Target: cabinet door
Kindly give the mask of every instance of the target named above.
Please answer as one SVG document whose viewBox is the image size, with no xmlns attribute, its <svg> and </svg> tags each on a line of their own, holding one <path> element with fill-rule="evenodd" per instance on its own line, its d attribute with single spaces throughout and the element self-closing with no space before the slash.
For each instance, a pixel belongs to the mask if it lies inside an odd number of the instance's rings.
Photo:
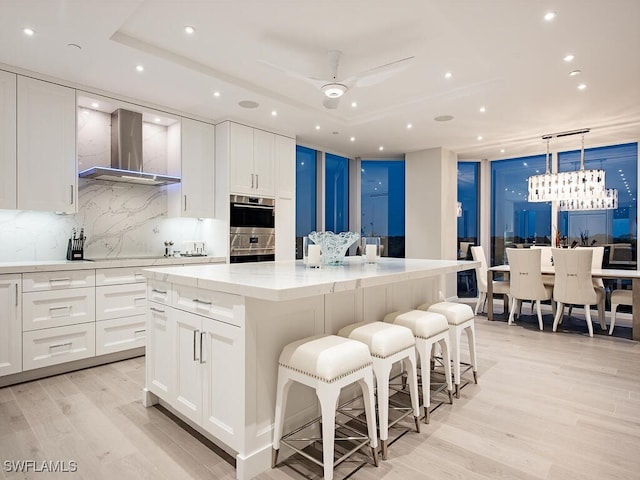
<svg viewBox="0 0 640 480">
<path fill-rule="evenodd" d="M 17 208 L 23 210 L 34 210 L 73 213 L 77 212 L 76 119 L 76 103 L 75 90 L 39 80 L 18 76 L 17 115 Z"/>
<path fill-rule="evenodd" d="M 215 131 L 213 125 L 183 117 L 181 129 L 181 189 L 182 193 L 181 204 L 181 216 L 188 217 L 214 218 L 214 180 Z"/>
<path fill-rule="evenodd" d="M 255 174 L 253 170 L 254 140 L 254 130 L 249 127 L 231 122 L 229 136 L 229 189 L 231 193 L 255 195 Z"/>
<path fill-rule="evenodd" d="M 275 238 L 276 252 L 276 260 L 294 260 L 295 256 L 296 224 L 295 226 L 296 191 L 295 139 L 277 135 L 275 139 L 276 177 Z"/>
<path fill-rule="evenodd" d="M 142 283 L 133 283 L 135 284 L 114 285 L 102 286 L 96 287 L 95 296 L 96 320 L 99 321 L 145 314 L 146 308 L 146 284 Z"/>
<path fill-rule="evenodd" d="M 186 312 L 172 308 L 170 312 L 175 318 L 175 337 L 173 367 L 175 371 L 175 394 L 171 403 L 175 409 L 196 423 L 200 424 L 202 417 L 202 363 L 203 359 L 202 328 L 202 317 Z"/>
<path fill-rule="evenodd" d="M 165 305 L 149 301 L 149 307 L 147 311 L 146 328 L 146 388 L 157 396 L 168 400 L 174 394 L 174 380 L 173 363 L 174 355 L 173 351 L 175 323 L 169 314 L 170 308 Z"/>
<path fill-rule="evenodd" d="M 244 393 L 243 360 L 244 346 L 241 328 L 211 319 L 203 319 L 204 365 L 203 409 L 202 424 L 203 428 L 228 445 L 237 450 L 241 449 L 242 429 L 244 422 Z"/>
<path fill-rule="evenodd" d="M 254 155 L 254 191 L 256 195 L 271 197 L 275 197 L 275 134 L 256 129 L 254 132 Z"/>
<path fill-rule="evenodd" d="M 23 293 L 23 331 L 29 331 L 91 322 L 95 322 L 95 289 L 91 287 L 80 288 L 30 292 Z"/>
<path fill-rule="evenodd" d="M 16 209 L 16 170 L 17 166 L 16 157 L 16 75 L 12 73 L 0 71 L 0 170 L 2 173 L 0 176 L 0 209 Z"/>
<path fill-rule="evenodd" d="M 21 372 L 22 370 L 22 342 L 21 307 L 21 284 L 20 275 L 0 275 L 0 376 Z"/>
</svg>

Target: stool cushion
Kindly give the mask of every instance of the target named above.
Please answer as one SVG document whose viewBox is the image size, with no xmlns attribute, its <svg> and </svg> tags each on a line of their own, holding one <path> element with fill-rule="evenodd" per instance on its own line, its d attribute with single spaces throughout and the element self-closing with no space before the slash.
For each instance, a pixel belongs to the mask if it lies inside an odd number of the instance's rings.
<svg viewBox="0 0 640 480">
<path fill-rule="evenodd" d="M 418 307 L 418 309 L 441 314 L 445 316 L 450 325 L 458 325 L 474 318 L 474 314 L 473 310 L 469 305 L 458 303 L 442 301 L 444 302 L 439 302 L 432 305 L 424 304 Z"/>
<path fill-rule="evenodd" d="M 308 337 L 289 344 L 284 347 L 279 358 L 279 365 L 310 376 L 328 383 L 335 381 L 356 371 L 371 365 L 372 361 L 367 345 L 358 341 L 334 335 L 317 335 L 319 336 Z"/>
<path fill-rule="evenodd" d="M 611 304 L 617 304 L 632 305 L 632 290 L 617 289 L 612 291 L 611 296 Z"/>
<path fill-rule="evenodd" d="M 444 332 L 448 331 L 449 327 L 446 317 L 439 313 L 420 310 L 411 310 L 397 316 L 394 322 L 397 325 L 401 325 L 411 329 L 415 337 L 427 339 Z"/>
<path fill-rule="evenodd" d="M 402 326 L 380 322 L 359 322 L 343 327 L 337 334 L 361 342 L 367 345 L 372 356 L 380 358 L 386 358 L 408 348 L 415 347 L 415 339 L 411 330 Z"/>
</svg>

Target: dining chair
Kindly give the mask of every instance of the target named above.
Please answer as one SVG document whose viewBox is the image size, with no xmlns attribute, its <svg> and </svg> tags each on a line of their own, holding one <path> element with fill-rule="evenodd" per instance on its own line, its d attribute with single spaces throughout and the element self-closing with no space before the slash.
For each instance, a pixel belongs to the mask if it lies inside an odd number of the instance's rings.
<svg viewBox="0 0 640 480">
<path fill-rule="evenodd" d="M 556 312 L 553 325 L 553 332 L 557 330 L 558 324 L 562 321 L 565 305 L 580 305 L 584 307 L 589 336 L 593 337 L 593 329 L 590 311 L 590 306 L 599 302 L 601 294 L 595 289 L 591 273 L 592 267 L 593 250 L 589 248 L 581 249 L 562 249 L 552 248 L 555 270 L 555 282 L 553 292 L 553 297 L 556 302 Z"/>
<path fill-rule="evenodd" d="M 535 301 L 538 321 L 540 330 L 543 330 L 543 323 L 540 304 L 541 300 L 552 300 L 553 294 L 553 286 L 543 284 L 541 269 L 541 249 L 528 249 L 508 248 L 506 250 L 510 271 L 510 291 L 511 303 L 508 324 L 512 325 L 515 311 L 519 311 L 522 300 L 528 300 Z"/>
<path fill-rule="evenodd" d="M 552 255 L 551 246 L 541 246 L 536 245 L 529 247 L 532 249 L 539 249 L 541 252 L 541 267 L 553 267 L 553 259 Z M 554 274 L 548 274 L 542 273 L 543 284 L 553 286 L 554 280 Z"/>
<path fill-rule="evenodd" d="M 617 309 L 619 305 L 624 305 L 633 306 L 633 295 L 632 290 L 616 289 L 611 294 L 611 319 L 609 331 L 609 335 L 612 335 L 616 320 Z"/>
<path fill-rule="evenodd" d="M 605 306 L 606 298 L 606 291 L 603 280 L 602 278 L 592 278 L 592 282 L 598 296 L 597 311 L 598 309 L 598 317 L 601 327 L 606 330 Z M 596 247 L 577 247 L 577 249 L 589 249 L 593 251 L 591 269 L 601 269 L 603 265 L 604 255 L 604 246 L 598 246 Z M 571 316 L 572 309 L 570 305 L 568 316 Z"/>
<path fill-rule="evenodd" d="M 487 284 L 487 273 L 488 269 L 484 250 L 482 246 L 472 246 L 470 248 L 473 260 L 480 262 L 480 266 L 476 268 L 476 273 L 478 297 L 474 313 L 477 315 L 480 309 L 484 310 L 484 305 L 487 300 L 488 285 Z M 509 286 L 509 281 L 498 281 L 494 280 L 492 284 L 493 289 L 493 293 L 505 295 L 508 301 L 504 303 L 508 308 Z"/>
</svg>

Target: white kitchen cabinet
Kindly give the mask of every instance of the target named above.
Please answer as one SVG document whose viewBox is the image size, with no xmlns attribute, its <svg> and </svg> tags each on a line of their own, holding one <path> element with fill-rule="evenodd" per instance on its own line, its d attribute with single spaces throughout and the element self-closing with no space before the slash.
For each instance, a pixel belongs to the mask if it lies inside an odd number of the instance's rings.
<svg viewBox="0 0 640 480">
<path fill-rule="evenodd" d="M 200 424 L 202 419 L 202 402 L 203 378 L 204 370 L 202 366 L 206 360 L 202 338 L 204 334 L 202 330 L 202 321 L 203 317 L 172 308 L 169 313 L 175 323 L 175 340 L 173 364 L 175 368 L 175 393 L 172 404 L 175 409 L 196 423 Z"/>
<path fill-rule="evenodd" d="M 131 284 L 110 285 L 96 286 L 95 294 L 96 321 L 100 321 L 133 316 L 144 315 L 146 311 L 146 285 L 143 283 L 129 283 Z"/>
<path fill-rule="evenodd" d="M 296 193 L 296 150 L 295 139 L 276 134 L 275 139 L 276 191 L 275 220 L 275 232 L 276 260 L 295 260 L 296 227 L 295 223 Z"/>
<path fill-rule="evenodd" d="M 95 322 L 95 289 L 91 287 L 31 292 L 23 292 L 23 319 L 22 323 L 23 331 L 28 331 L 89 322 Z"/>
<path fill-rule="evenodd" d="M 214 125 L 182 117 L 181 132 L 181 181 L 180 185 L 181 191 L 181 217 L 214 218 L 214 183 L 215 129 Z"/>
<path fill-rule="evenodd" d="M 0 170 L 2 173 L 0 176 L 0 209 L 15 209 L 17 200 L 16 178 L 17 170 L 16 145 L 16 88 L 17 76 L 11 72 L 0 71 Z"/>
<path fill-rule="evenodd" d="M 275 193 L 274 181 L 275 175 L 274 166 L 275 144 L 275 134 L 231 122 L 225 122 L 221 128 L 221 133 L 218 140 L 229 144 L 221 149 L 229 155 L 227 159 L 222 158 L 218 160 L 227 162 L 229 174 L 229 193 L 256 196 L 274 197 Z"/>
<path fill-rule="evenodd" d="M 33 272 L 23 274 L 23 292 L 54 290 L 73 288 L 91 287 L 95 285 L 95 270 L 67 270 L 63 271 Z"/>
<path fill-rule="evenodd" d="M 140 347 L 145 347 L 146 339 L 146 314 L 121 318 L 115 318 L 96 322 L 96 355 L 101 355 L 118 352 Z"/>
<path fill-rule="evenodd" d="M 146 375 L 146 388 L 154 394 L 164 399 L 173 398 L 174 390 L 174 364 L 175 320 L 170 319 L 170 307 L 163 304 L 150 301 L 148 305 L 146 325 L 146 357 L 145 361 Z"/>
<path fill-rule="evenodd" d="M 17 208 L 23 210 L 35 210 L 73 213 L 77 212 L 77 172 L 76 149 L 76 94 L 74 89 L 18 75 L 17 83 Z"/>
<path fill-rule="evenodd" d="M 21 276 L 18 274 L 10 275 L 0 275 L 0 376 L 21 372 L 22 368 L 22 336 L 21 313 Z"/>
<path fill-rule="evenodd" d="M 23 332 L 23 371 L 29 370 L 87 358 L 95 356 L 95 323 L 81 323 L 83 324 L 71 325 Z"/>
</svg>

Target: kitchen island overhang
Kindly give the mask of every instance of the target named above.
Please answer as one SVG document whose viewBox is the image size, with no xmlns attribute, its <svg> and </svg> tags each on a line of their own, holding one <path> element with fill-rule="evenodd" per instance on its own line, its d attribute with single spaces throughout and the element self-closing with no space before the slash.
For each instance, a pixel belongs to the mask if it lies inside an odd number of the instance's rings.
<svg viewBox="0 0 640 480">
<path fill-rule="evenodd" d="M 413 308 L 423 303 L 435 303 L 446 275 L 477 267 L 477 262 L 467 261 L 381 258 L 377 264 L 364 264 L 360 257 L 347 257 L 344 266 L 310 269 L 298 261 L 175 267 L 147 269 L 148 289 L 146 381 L 143 403 L 147 406 L 160 402 L 235 457 L 237 478 L 248 479 L 270 468 L 273 418 L 279 353 L 286 344 L 304 337 L 325 333 L 334 334 L 346 324 L 361 321 L 380 321 L 389 311 Z M 285 429 L 316 416 L 317 408 L 314 392 L 298 387 L 288 403 Z"/>
</svg>

